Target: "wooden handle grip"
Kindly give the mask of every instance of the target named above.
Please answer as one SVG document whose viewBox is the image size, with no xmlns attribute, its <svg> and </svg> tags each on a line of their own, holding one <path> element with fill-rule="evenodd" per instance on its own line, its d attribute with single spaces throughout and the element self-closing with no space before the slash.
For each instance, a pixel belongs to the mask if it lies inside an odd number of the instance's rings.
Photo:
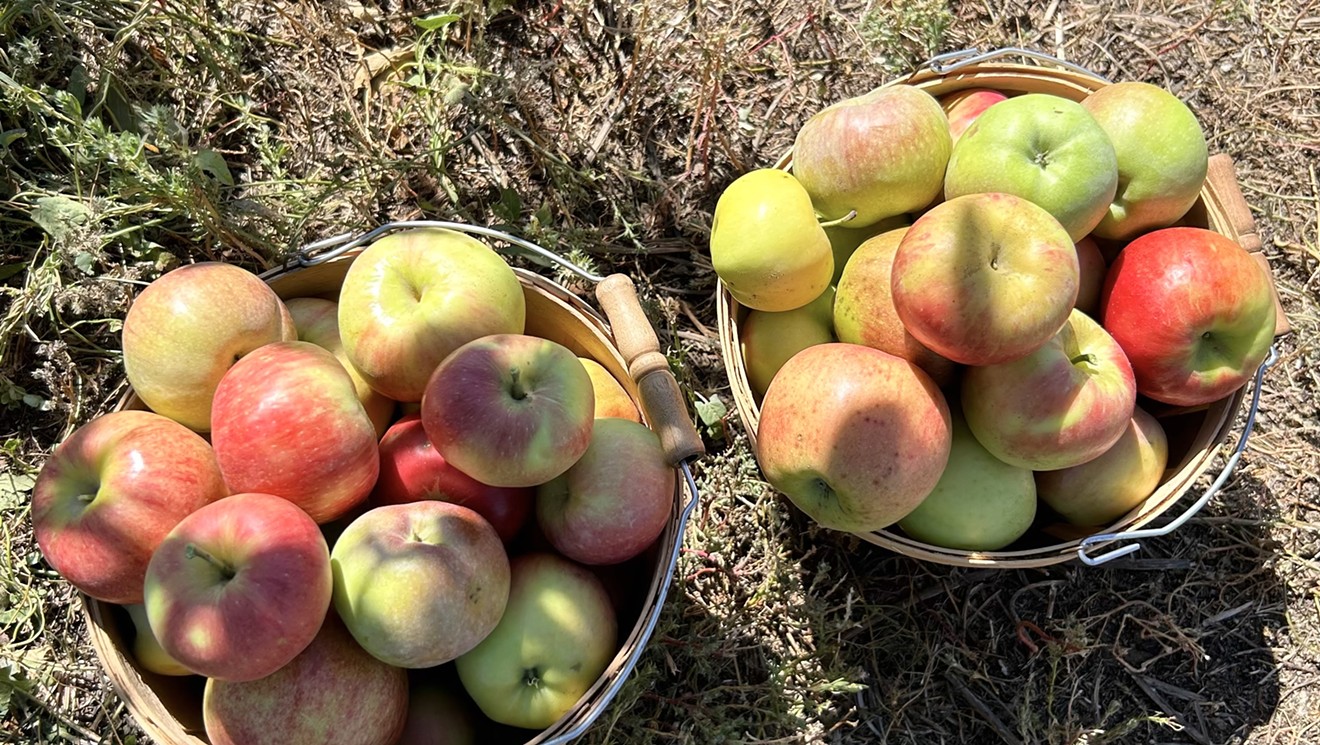
<svg viewBox="0 0 1320 745">
<path fill-rule="evenodd" d="M 1257 232 L 1254 218 L 1239 185 L 1234 163 L 1230 155 L 1222 153 L 1209 157 L 1206 181 L 1217 207 L 1228 220 L 1231 230 L 1235 233 L 1237 242 L 1255 258 L 1265 271 L 1270 280 L 1276 308 L 1275 337 L 1289 333 L 1291 326 L 1285 314 L 1272 273 L 1263 253 L 1263 244 Z"/>
<path fill-rule="evenodd" d="M 705 454 L 705 448 L 689 414 L 686 401 L 664 355 L 660 351 L 658 337 L 642 309 L 632 282 L 626 275 L 614 274 L 607 277 L 597 286 L 596 295 L 610 323 L 615 341 L 637 386 L 646 416 L 659 437 L 669 463 L 675 466 L 688 458 Z"/>
</svg>

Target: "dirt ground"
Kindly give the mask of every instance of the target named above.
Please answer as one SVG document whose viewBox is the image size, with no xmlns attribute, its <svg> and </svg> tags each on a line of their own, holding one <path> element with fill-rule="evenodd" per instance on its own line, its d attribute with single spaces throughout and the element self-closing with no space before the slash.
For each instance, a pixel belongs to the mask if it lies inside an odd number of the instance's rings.
<svg viewBox="0 0 1320 745">
<path fill-rule="evenodd" d="M 901 557 L 845 535 L 818 530 L 762 482 L 737 415 L 701 425 L 710 454 L 696 465 L 701 495 L 657 632 L 629 683 L 584 738 L 584 742 L 989 744 L 1208 743 L 1305 744 L 1320 742 L 1320 426 L 1316 348 L 1319 252 L 1320 4 L 1313 1 L 897 2 L 575 2 L 243 2 L 25 0 L 0 6 L 0 505 L 0 644 L 0 742 L 148 742 L 92 655 L 75 595 L 38 555 L 27 510 L 33 477 L 54 446 L 77 426 L 110 408 L 124 390 L 117 332 L 135 285 L 183 262 L 222 258 L 258 271 L 278 265 L 303 243 L 390 220 L 425 217 L 502 225 L 602 270 L 632 275 L 682 383 L 695 400 L 733 404 L 715 333 L 715 279 L 706 249 L 711 211 L 722 188 L 743 171 L 773 163 L 811 112 L 911 71 L 937 51 L 1024 46 L 1073 61 L 1113 80 L 1146 80 L 1174 91 L 1198 114 L 1213 152 L 1231 154 L 1292 327 L 1263 386 L 1260 417 L 1245 454 L 1221 494 L 1192 522 L 1102 570 L 1070 564 L 1032 571 L 951 568 Z"/>
</svg>

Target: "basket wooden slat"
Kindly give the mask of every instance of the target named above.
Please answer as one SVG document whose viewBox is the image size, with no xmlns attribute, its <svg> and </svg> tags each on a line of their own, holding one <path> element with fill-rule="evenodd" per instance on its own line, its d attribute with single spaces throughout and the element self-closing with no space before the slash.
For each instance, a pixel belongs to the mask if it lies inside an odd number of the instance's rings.
<svg viewBox="0 0 1320 745">
<path fill-rule="evenodd" d="M 1168 409 L 1157 412 L 1170 438 L 1170 461 L 1158 489 L 1140 505 L 1101 529 L 1084 530 L 1062 523 L 1037 527 L 1009 550 L 978 552 L 948 549 L 913 540 L 894 528 L 856 534 L 870 543 L 925 561 L 958 566 L 1005 568 L 1041 567 L 1076 559 L 1082 538 L 1143 527 L 1181 501 L 1206 471 L 1217 461 L 1245 394 L 1245 386 L 1230 397 L 1196 409 Z M 1010 94 L 1045 93 L 1079 101 L 1108 82 L 1067 69 L 1007 63 L 981 63 L 946 74 L 925 70 L 885 85 L 910 84 L 938 97 L 969 88 L 990 88 Z M 1196 204 L 1181 223 L 1209 228 L 1242 244 L 1249 250 L 1260 248 L 1253 221 L 1235 181 L 1231 160 L 1227 155 L 1212 156 L 1210 172 Z M 747 313 L 720 282 L 717 292 L 717 318 L 721 349 L 733 400 L 755 452 L 760 413 L 759 402 L 749 384 L 738 330 Z M 1276 292 L 1276 336 L 1289 330 Z M 776 161 L 775 168 L 789 170 L 792 166 L 791 150 Z"/>
<path fill-rule="evenodd" d="M 166 677 L 142 670 L 131 654 L 132 622 L 124 608 L 83 596 L 80 600 L 91 643 L 113 685 L 142 729 L 160 745 L 207 745 L 201 714 L 202 677 Z M 682 534 L 684 509 L 696 497 L 679 471 L 676 483 L 673 508 L 662 534 L 642 560 L 651 563 L 646 593 L 635 618 L 621 615 L 618 628 L 630 630 L 607 669 L 569 712 L 545 731 L 530 733 L 525 745 L 540 745 L 555 741 L 598 716 L 607 699 L 610 684 L 628 672 L 627 660 L 649 633 L 648 621 L 658 613 L 673 566 L 669 563 Z M 535 273 L 515 267 L 527 305 L 525 332 L 561 343 L 576 354 L 596 360 L 618 380 L 641 411 L 645 411 L 639 389 L 614 342 L 606 320 L 578 296 Z M 358 249 L 323 263 L 294 269 L 267 280 L 282 298 L 315 297 L 337 300 L 339 288 Z M 129 391 L 118 408 L 145 408 L 141 401 Z"/>
</svg>

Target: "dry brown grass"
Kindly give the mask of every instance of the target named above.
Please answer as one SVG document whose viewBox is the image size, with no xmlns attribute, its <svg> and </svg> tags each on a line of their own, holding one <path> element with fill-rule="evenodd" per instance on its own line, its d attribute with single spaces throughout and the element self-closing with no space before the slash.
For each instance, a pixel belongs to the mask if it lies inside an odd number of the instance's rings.
<svg viewBox="0 0 1320 745">
<path fill-rule="evenodd" d="M 716 196 L 739 172 L 773 162 L 808 115 L 831 101 L 875 87 L 939 50 L 1029 45 L 1114 77 L 1164 84 L 1197 111 L 1215 151 L 1233 154 L 1293 328 L 1265 385 L 1260 424 L 1233 479 L 1201 517 L 1116 567 L 1001 571 L 954 569 L 915 562 L 815 528 L 761 482 L 736 417 L 707 431 L 711 455 L 698 465 L 703 493 L 660 627 L 632 682 L 585 739 L 592 742 L 1183 743 L 1320 743 L 1320 425 L 1316 350 L 1320 263 L 1319 107 L 1320 6 L 1312 2 L 932 2 L 599 2 L 455 3 L 463 21 L 426 34 L 413 21 L 429 13 L 415 3 L 287 2 L 257 5 L 49 1 L 0 8 L 1 67 L 18 86 L 0 85 L 0 132 L 25 127 L 28 136 L 0 149 L 0 268 L 28 263 L 5 280 L 0 325 L 0 463 L 19 486 L 0 493 L 4 511 L 0 608 L 0 742 L 145 741 L 91 656 L 71 592 L 36 555 L 22 485 L 69 429 L 108 407 L 122 386 L 115 333 L 131 288 L 112 279 L 148 279 L 176 262 L 219 257 L 260 269 L 305 241 L 391 219 L 426 216 L 515 225 L 527 237 L 637 278 L 684 384 L 704 396 L 730 397 L 714 339 L 714 277 L 703 249 Z M 89 80 L 88 116 L 143 133 L 159 153 L 110 162 L 111 134 L 35 104 L 77 84 Z M 39 198 L 72 194 L 86 211 L 55 241 L 31 222 Z M 203 149 L 222 155 L 237 185 L 230 188 L 195 158 Z"/>
</svg>

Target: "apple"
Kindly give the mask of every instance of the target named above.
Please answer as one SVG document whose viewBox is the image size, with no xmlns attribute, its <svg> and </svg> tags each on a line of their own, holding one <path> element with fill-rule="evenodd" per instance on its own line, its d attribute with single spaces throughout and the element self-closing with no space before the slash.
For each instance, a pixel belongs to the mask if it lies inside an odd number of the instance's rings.
<svg viewBox="0 0 1320 745">
<path fill-rule="evenodd" d="M 378 661 L 358 646 L 333 613 L 329 613 L 312 642 L 293 660 L 269 676 L 254 681 L 234 682 L 212 679 L 205 686 L 202 704 L 203 724 L 211 745 L 279 745 L 309 743 L 320 745 L 394 745 L 402 733 L 408 712 L 409 688 L 407 672 Z"/>
<path fill-rule="evenodd" d="M 216 262 L 205 262 L 176 268 L 152 282 L 136 297 L 123 322 L 122 349 L 126 376 L 135 393 L 154 411 L 201 433 L 210 429 L 212 396 L 219 380 L 238 358 L 267 343 L 294 339 L 293 326 L 279 296 L 257 276 L 237 266 Z"/>
<path fill-rule="evenodd" d="M 221 380 L 214 397 L 212 443 L 226 483 L 233 492 L 263 492 L 283 497 L 303 508 L 318 524 L 332 521 L 363 501 L 372 489 L 378 475 L 379 461 L 375 429 L 363 408 L 348 373 L 329 351 L 305 341 L 271 343 L 242 358 Z"/>
<path fill-rule="evenodd" d="M 1095 318 L 1099 315 L 1100 301 L 1107 269 L 1107 263 L 1096 241 L 1088 236 L 1076 241 L 1076 247 L 1079 265 L 1079 286 L 1078 295 L 1074 307 Z"/>
<path fill-rule="evenodd" d="M 341 363 L 352 380 L 358 397 L 377 432 L 377 438 L 383 435 L 393 418 L 395 402 L 373 389 L 351 363 L 344 352 L 339 332 L 337 303 L 322 298 L 302 297 L 291 299 L 285 302 L 295 325 L 298 340 L 313 343 L 331 352 Z"/>
<path fill-rule="evenodd" d="M 331 553 L 335 609 L 359 644 L 379 660 L 401 668 L 426 668 L 446 663 L 475 647 L 495 626 L 504 611 L 509 592 L 509 561 L 502 542 L 490 524 L 475 511 L 456 504 L 431 500 L 372 508 L 352 522 L 338 538 Z"/>
<path fill-rule="evenodd" d="M 316 523 L 292 502 L 273 495 L 243 492 L 204 506 L 180 521 L 152 555 L 145 582 L 145 603 L 149 624 L 164 652 L 197 674 L 224 680 L 243 681 L 263 678 L 281 668 L 307 647 L 320 629 L 331 600 L 332 580 L 328 547 Z"/>
<path fill-rule="evenodd" d="M 957 365 L 926 347 L 908 332 L 899 317 L 892 298 L 892 267 L 898 246 L 909 229 L 904 227 L 873 237 L 859 247 L 840 281 L 833 311 L 833 325 L 839 341 L 868 346 L 904 358 L 921 368 L 942 388 L 951 384 L 956 377 Z"/>
<path fill-rule="evenodd" d="M 594 394 L 596 418 L 618 417 L 641 423 L 640 411 L 621 383 L 600 363 L 588 357 L 578 357 L 591 379 Z"/>
<path fill-rule="evenodd" d="M 163 650 L 151 629 L 147 616 L 145 606 L 141 604 L 132 604 L 125 607 L 129 614 L 135 630 L 132 646 L 132 655 L 144 670 L 166 676 L 188 676 L 194 673 Z"/>
<path fill-rule="evenodd" d="M 1003 363 L 968 368 L 961 379 L 962 407 L 971 431 L 990 453 L 1006 463 L 1037 471 L 1068 468 L 1098 457 L 1118 440 L 1132 417 L 1137 390 L 1132 368 L 1118 343 L 1094 320 L 1079 310 L 1073 310 L 1066 324 L 1045 345 L 1025 357 Z"/>
<path fill-rule="evenodd" d="M 1115 149 L 1120 186 L 1104 218 L 1093 231 L 1100 238 L 1126 240 L 1146 232 L 1171 225 L 1188 212 L 1201 192 L 1208 171 L 1208 149 L 1204 134 L 1194 114 L 1181 100 L 1162 88 L 1147 83 L 1128 81 L 1105 86 L 1087 96 L 1081 104 L 1107 134 Z"/>
<path fill-rule="evenodd" d="M 1095 459 L 1071 468 L 1040 472 L 1035 475 L 1037 491 L 1040 498 L 1070 523 L 1082 526 L 1099 526 L 1106 525 L 1139 505 L 1153 493 L 1163 478 L 1168 459 L 1168 443 L 1166 433 L 1157 419 L 1137 406 L 1132 418 L 1115 444 Z"/>
<path fill-rule="evenodd" d="M 792 170 L 826 221 L 842 220 L 855 211 L 856 215 L 845 223 L 847 227 L 861 228 L 893 216 L 922 208 L 940 196 L 943 178 L 952 147 L 948 120 L 939 104 L 927 91 L 900 83 L 836 103 L 813 115 L 797 132 L 792 153 Z"/>
<path fill-rule="evenodd" d="M 535 492 L 532 488 L 493 487 L 477 481 L 448 463 L 435 449 L 427 438 L 419 415 L 407 415 L 392 425 L 380 442 L 380 473 L 370 499 L 373 506 L 407 503 L 431 499 L 462 505 L 475 511 L 488 521 L 506 545 L 515 538 L 531 513 Z"/>
<path fill-rule="evenodd" d="M 573 352 L 556 342 L 526 335 L 492 335 L 465 344 L 444 360 L 434 371 L 423 398 L 421 416 L 427 436 L 445 460 L 482 483 L 507 487 L 527 487 L 540 485 L 563 473 L 585 452 L 590 442 L 594 417 L 594 392 L 590 377 Z"/>
<path fill-rule="evenodd" d="M 464 343 L 489 334 L 523 333 L 526 309 L 524 292 L 512 268 L 488 246 L 465 234 L 445 229 L 421 228 L 392 233 L 376 241 L 354 259 L 340 288 L 338 315 L 343 348 L 353 366 L 372 387 L 389 398 L 401 401 L 420 401 L 430 374 L 443 359 Z"/>
<path fill-rule="evenodd" d="M 854 532 L 872 531 L 891 525 L 912 511 L 933 489 L 948 460 L 950 444 L 950 412 L 942 393 L 928 375 L 907 360 L 869 347 L 834 342 L 810 347 L 791 358 L 771 383 L 762 405 L 758 432 L 758 459 L 767 481 L 822 527 Z"/>
<path fill-rule="evenodd" d="M 984 88 L 969 88 L 946 95 L 939 99 L 948 119 L 951 136 L 955 146 L 962 133 L 989 107 L 1008 98 L 1005 94 L 996 90 Z"/>
<path fill-rule="evenodd" d="M 1073 240 L 1053 216 L 1030 201 L 1005 193 L 978 193 L 952 198 L 919 217 L 901 240 L 893 260 L 891 292 L 895 309 L 903 325 L 920 343 L 949 360 L 969 365 L 988 365 L 1019 358 L 1041 347 L 1067 321 L 1079 289 L 1079 264 Z"/>
<path fill-rule="evenodd" d="M 833 326 L 833 309 L 836 294 L 834 288 L 828 286 L 819 298 L 800 308 L 779 312 L 749 311 L 740 326 L 740 340 L 749 383 L 757 396 L 762 397 L 776 373 L 787 360 L 806 347 L 836 341 Z"/>
<path fill-rule="evenodd" d="M 811 198 L 801 184 L 789 173 L 775 169 L 757 169 L 738 177 L 720 195 L 713 214 L 710 237 L 710 251 L 713 268 L 733 298 L 748 308 L 769 311 L 784 311 L 803 306 L 818 296 L 827 287 L 834 272 L 833 255 L 828 237 L 817 220 Z"/>
<path fill-rule="evenodd" d="M 944 548 L 977 551 L 999 550 L 1012 544 L 1031 527 L 1036 513 L 1037 500 L 1036 487 L 1031 470 L 1004 463 L 988 452 L 973 435 L 960 413 L 952 415 L 952 435 L 948 463 L 931 494 L 897 524 L 913 539 Z"/>
<path fill-rule="evenodd" d="M 830 241 L 834 259 L 834 270 L 831 285 L 837 285 L 848 262 L 858 247 L 868 239 L 889 231 L 909 226 L 912 220 L 905 214 L 899 214 L 862 228 L 853 228 L 845 227 L 846 224 L 825 226 L 825 231 Z"/>
<path fill-rule="evenodd" d="M 80 427 L 53 452 L 40 471 L 33 490 L 31 511 L 36 541 L 49 564 L 82 593 L 107 602 L 125 604 L 142 602 L 143 584 L 151 554 L 170 531 L 188 514 L 229 494 L 212 448 L 201 436 L 179 423 L 153 412 L 128 410 L 105 414 Z"/>
<path fill-rule="evenodd" d="M 409 686 L 409 700 L 406 724 L 396 745 L 477 745 L 476 717 L 466 696 L 461 690 L 454 690 L 430 681 L 411 680 Z"/>
<path fill-rule="evenodd" d="M 547 728 L 569 712 L 603 673 L 618 649 L 616 616 L 602 583 L 588 569 L 555 554 L 541 552 L 518 556 L 512 560 L 508 608 L 494 630 L 472 650 L 456 660 L 456 668 L 465 690 L 487 717 L 498 723 L 535 730 Z"/>
<path fill-rule="evenodd" d="M 1202 228 L 1183 227 L 1162 229 L 1141 236 L 1125 247 L 1108 270 L 1101 302 L 1101 321 L 1130 359 L 1140 394 L 1176 406 L 1195 406 L 1219 400 L 1244 385 L 1267 356 L 1274 335 L 1276 310 L 1271 280 L 1264 269 L 1239 245 L 1225 236 Z"/>
<path fill-rule="evenodd" d="M 668 464 L 658 436 L 643 424 L 620 419 L 597 419 L 594 425 L 591 443 L 584 455 L 564 473 L 538 488 L 536 500 L 537 521 L 543 533 L 558 552 L 570 559 L 588 565 L 618 564 L 640 554 L 662 533 L 672 511 L 675 491 L 675 470 Z"/>
<path fill-rule="evenodd" d="M 1118 186 L 1119 174 L 1114 148 L 1105 132 L 1080 104 L 1055 95 L 1032 93 L 1002 101 L 982 113 L 961 136 L 950 157 L 944 183 L 946 200 L 969 194 L 989 192 L 1011 193 L 1038 205 L 1055 217 L 1074 242 L 1088 234 L 1104 218 Z"/>
</svg>

